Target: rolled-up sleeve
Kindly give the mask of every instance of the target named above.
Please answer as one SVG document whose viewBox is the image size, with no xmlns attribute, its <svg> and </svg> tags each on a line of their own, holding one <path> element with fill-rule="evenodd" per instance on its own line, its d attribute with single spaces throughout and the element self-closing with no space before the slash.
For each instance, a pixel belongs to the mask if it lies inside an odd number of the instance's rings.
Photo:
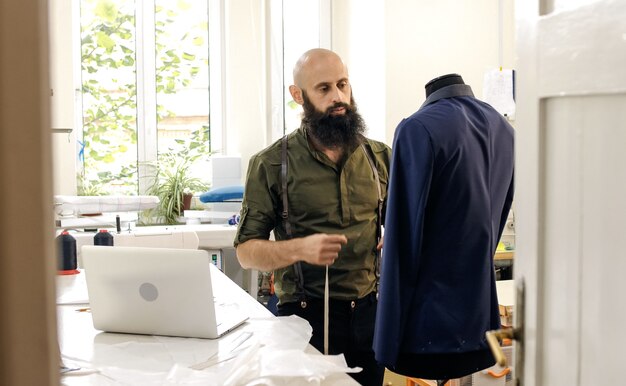
<svg viewBox="0 0 626 386">
<path fill-rule="evenodd" d="M 268 163 L 263 160 L 259 155 L 255 155 L 251 159 L 249 163 L 238 229 L 234 242 L 235 247 L 244 242 L 251 239 L 269 239 L 270 233 L 274 228 L 276 224 L 277 203 L 277 198 L 275 186 L 276 182 L 273 169 L 268 169 Z"/>
</svg>

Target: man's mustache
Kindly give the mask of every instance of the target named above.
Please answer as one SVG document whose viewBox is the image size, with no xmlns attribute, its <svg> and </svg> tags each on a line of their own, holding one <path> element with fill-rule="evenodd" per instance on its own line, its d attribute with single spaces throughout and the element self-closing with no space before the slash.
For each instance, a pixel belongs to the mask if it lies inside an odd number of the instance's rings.
<svg viewBox="0 0 626 386">
<path fill-rule="evenodd" d="M 351 105 L 346 103 L 340 102 L 336 102 L 336 103 L 326 109 L 325 114 L 327 116 L 329 116 L 333 110 L 337 108 L 342 108 L 342 107 L 346 109 L 346 111 L 352 111 L 354 110 Z"/>
</svg>

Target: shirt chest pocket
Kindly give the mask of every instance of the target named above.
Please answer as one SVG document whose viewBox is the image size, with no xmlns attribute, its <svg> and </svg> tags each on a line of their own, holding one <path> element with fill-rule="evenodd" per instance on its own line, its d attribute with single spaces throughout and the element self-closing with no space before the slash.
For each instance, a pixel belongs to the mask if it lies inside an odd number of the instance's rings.
<svg viewBox="0 0 626 386">
<path fill-rule="evenodd" d="M 289 194 L 289 211 L 297 218 L 308 218 L 307 222 L 326 221 L 334 222 L 334 219 L 338 214 L 340 206 L 340 196 L 339 185 L 336 175 L 315 175 L 303 176 L 299 175 L 295 178 L 291 180 L 288 188 Z"/>
<path fill-rule="evenodd" d="M 376 183 L 370 176 L 360 175 L 353 175 L 346 185 L 347 189 L 348 199 L 351 204 L 369 206 L 374 208 L 377 206 L 378 194 Z M 380 188 L 384 190 L 384 187 Z"/>
</svg>

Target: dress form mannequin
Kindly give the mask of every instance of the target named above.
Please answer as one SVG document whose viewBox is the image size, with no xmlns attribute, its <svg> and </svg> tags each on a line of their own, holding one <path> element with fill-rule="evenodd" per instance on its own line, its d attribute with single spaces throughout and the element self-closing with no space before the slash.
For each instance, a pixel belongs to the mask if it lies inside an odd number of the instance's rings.
<svg viewBox="0 0 626 386">
<path fill-rule="evenodd" d="M 434 92 L 444 87 L 455 84 L 465 84 L 461 76 L 457 74 L 448 74 L 433 79 L 426 84 L 425 87 L 426 93 L 426 97 L 430 96 Z"/>
<path fill-rule="evenodd" d="M 421 354 L 408 352 L 400 352 L 397 359 L 396 366 L 390 369 L 397 373 L 408 376 L 425 379 L 436 380 L 438 385 L 443 385 L 447 380 L 461 377 L 484 369 L 493 365 L 495 361 L 489 348 L 474 351 L 460 352 L 452 352 Z M 426 96 L 427 98 L 437 91 L 448 86 L 465 84 L 461 76 L 457 74 L 448 74 L 433 79 L 425 85 Z"/>
</svg>

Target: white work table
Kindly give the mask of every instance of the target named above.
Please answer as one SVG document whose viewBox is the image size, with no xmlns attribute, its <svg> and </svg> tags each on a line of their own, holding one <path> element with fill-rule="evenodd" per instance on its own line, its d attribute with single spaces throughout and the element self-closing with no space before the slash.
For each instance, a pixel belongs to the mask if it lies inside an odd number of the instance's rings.
<svg viewBox="0 0 626 386">
<path fill-rule="evenodd" d="M 276 318 L 269 311 L 215 267 L 211 265 L 214 291 L 215 296 L 226 296 L 241 309 L 245 309 L 250 318 L 245 324 L 217 340 L 141 335 L 107 333 L 94 329 L 90 312 L 84 311 L 88 306 L 83 272 L 77 275 L 57 276 L 58 324 L 59 345 L 64 364 L 69 367 L 81 367 L 80 371 L 74 371 L 62 376 L 62 385 L 175 385 L 182 384 L 223 385 L 224 381 L 215 381 L 225 374 L 229 374 L 227 380 L 247 379 L 238 377 L 237 373 L 248 371 L 255 366 L 264 368 L 268 364 L 262 362 L 271 360 L 271 366 L 276 368 L 270 381 L 265 381 L 261 378 L 251 381 L 233 381 L 232 385 L 359 385 L 348 374 L 336 372 L 343 364 L 334 357 L 324 357 L 305 341 L 298 347 L 278 347 L 272 351 L 272 342 L 287 341 L 302 342 L 302 335 L 297 332 L 305 321 L 298 318 Z M 200 363 L 212 357 L 226 360 L 214 364 L 201 371 L 191 370 L 189 366 Z M 235 356 L 230 351 L 240 343 Z M 297 375 L 308 372 L 309 376 L 293 376 L 295 371 Z M 321 378 L 320 371 L 331 375 Z M 295 363 L 294 367 L 287 363 Z M 250 338 L 241 342 L 246 337 Z"/>
</svg>

